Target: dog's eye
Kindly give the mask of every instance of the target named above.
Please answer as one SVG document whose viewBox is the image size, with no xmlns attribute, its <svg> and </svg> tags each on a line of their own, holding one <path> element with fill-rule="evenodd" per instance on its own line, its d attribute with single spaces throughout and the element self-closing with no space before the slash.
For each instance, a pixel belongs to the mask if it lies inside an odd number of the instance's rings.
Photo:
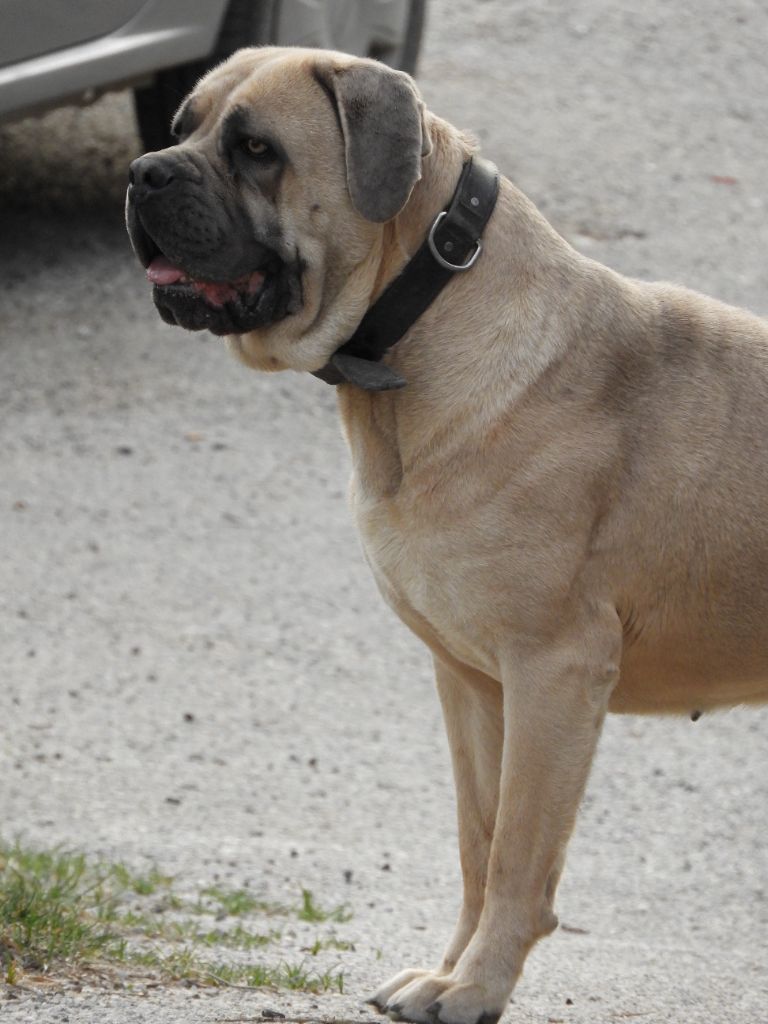
<svg viewBox="0 0 768 1024">
<path fill-rule="evenodd" d="M 256 138 L 247 138 L 242 142 L 242 147 L 246 154 L 253 158 L 261 160 L 268 160 L 276 156 L 274 149 L 266 142 L 262 139 Z"/>
</svg>

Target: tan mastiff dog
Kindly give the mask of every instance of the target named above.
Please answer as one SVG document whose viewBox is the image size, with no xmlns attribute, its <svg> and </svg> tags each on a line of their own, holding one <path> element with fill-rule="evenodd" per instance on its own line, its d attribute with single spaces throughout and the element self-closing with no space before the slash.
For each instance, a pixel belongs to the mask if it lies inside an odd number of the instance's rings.
<svg viewBox="0 0 768 1024">
<path fill-rule="evenodd" d="M 395 1019 L 452 1024 L 494 1022 L 503 1011 L 531 946 L 557 926 L 553 903 L 566 849 L 606 711 L 688 713 L 768 699 L 768 326 L 750 314 L 678 287 L 628 280 L 574 251 L 511 183 L 503 179 L 472 270 L 456 274 L 383 357 L 367 362 L 383 379 L 361 387 L 353 371 L 337 373 L 339 405 L 353 460 L 352 505 L 370 566 L 386 600 L 432 651 L 455 771 L 464 895 L 460 917 L 442 961 L 434 970 L 406 970 L 380 988 L 371 1001 Z M 410 78 L 381 65 L 335 53 L 269 48 L 241 51 L 201 80 L 176 117 L 177 145 L 134 162 L 128 201 L 128 227 L 164 318 L 189 329 L 210 328 L 251 368 L 324 372 L 375 301 L 418 251 L 452 198 L 475 144 L 425 109 Z"/>
</svg>

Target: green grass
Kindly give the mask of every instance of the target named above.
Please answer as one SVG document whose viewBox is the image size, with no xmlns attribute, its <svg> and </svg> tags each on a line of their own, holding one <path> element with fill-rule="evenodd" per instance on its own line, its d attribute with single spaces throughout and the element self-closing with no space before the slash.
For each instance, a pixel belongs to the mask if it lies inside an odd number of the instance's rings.
<svg viewBox="0 0 768 1024">
<path fill-rule="evenodd" d="M 198 902 L 188 909 L 198 913 L 213 913 L 218 916 L 242 916 L 256 912 L 267 916 L 284 915 L 290 912 L 282 905 L 258 899 L 246 889 L 240 889 L 228 890 L 219 886 L 213 886 L 202 889 Z"/>
<path fill-rule="evenodd" d="M 312 892 L 302 888 L 302 904 L 298 912 L 298 918 L 303 921 L 315 923 L 319 922 L 332 921 L 342 923 L 351 919 L 351 914 L 348 907 L 341 905 L 326 911 L 316 905 Z"/>
<path fill-rule="evenodd" d="M 131 871 L 124 865 L 119 863 L 111 866 L 110 872 L 115 882 L 125 890 L 142 896 L 155 895 L 159 890 L 168 891 L 174 882 L 173 877 L 161 874 L 157 869 L 153 868 L 146 874 L 142 875 Z"/>
<path fill-rule="evenodd" d="M 347 951 L 354 951 L 355 947 L 353 943 L 332 936 L 328 938 L 317 938 L 311 946 L 305 948 L 311 955 L 316 956 L 321 952 L 326 950 Z"/>
<path fill-rule="evenodd" d="M 104 955 L 116 938 L 108 923 L 114 914 L 116 898 L 108 873 L 90 866 L 83 855 L 48 852 L 26 851 L 17 844 L 11 847 L 0 846 L 0 954 L 11 972 L 22 970 L 45 971 L 55 962 L 76 960 Z"/>
<path fill-rule="evenodd" d="M 192 899 L 180 897 L 174 890 L 174 879 L 154 869 L 140 875 L 124 865 L 89 861 L 84 855 L 63 850 L 39 851 L 0 842 L 0 981 L 13 986 L 32 974 L 64 975 L 86 964 L 115 965 L 158 976 L 169 982 L 185 980 L 197 984 L 279 988 L 314 992 L 343 991 L 344 977 L 338 967 L 328 971 L 308 968 L 306 962 L 233 963 L 211 958 L 232 951 L 268 950 L 273 960 L 283 933 L 278 928 L 254 929 L 247 926 L 247 917 L 295 919 L 311 924 L 340 923 L 350 919 L 348 907 L 321 908 L 310 891 L 303 889 L 298 906 L 284 906 L 260 900 L 247 890 L 214 886 L 203 889 Z M 319 933 L 305 951 L 313 956 L 329 950 L 340 952 L 355 948 L 335 935 Z"/>
</svg>

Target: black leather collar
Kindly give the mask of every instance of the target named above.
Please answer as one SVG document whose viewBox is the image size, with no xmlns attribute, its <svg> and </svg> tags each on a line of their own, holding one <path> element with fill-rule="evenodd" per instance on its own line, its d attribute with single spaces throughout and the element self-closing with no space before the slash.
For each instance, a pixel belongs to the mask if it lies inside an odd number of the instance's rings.
<svg viewBox="0 0 768 1024">
<path fill-rule="evenodd" d="M 400 340 L 456 273 L 468 271 L 476 262 L 482 250 L 481 235 L 494 209 L 499 189 L 499 174 L 494 164 L 475 156 L 465 164 L 454 195 L 447 209 L 438 214 L 424 243 L 413 257 L 368 311 L 350 339 L 337 350 L 326 365 L 313 374 L 331 385 L 348 382 L 367 390 L 379 391 L 401 388 L 408 382 L 380 361 L 385 352 Z"/>
</svg>

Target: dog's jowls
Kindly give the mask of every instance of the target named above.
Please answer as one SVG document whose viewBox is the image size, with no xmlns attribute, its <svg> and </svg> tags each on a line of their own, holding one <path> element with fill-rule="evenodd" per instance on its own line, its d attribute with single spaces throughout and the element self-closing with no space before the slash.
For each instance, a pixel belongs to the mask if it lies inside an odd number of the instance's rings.
<svg viewBox="0 0 768 1024">
<path fill-rule="evenodd" d="M 768 699 L 768 326 L 752 315 L 678 287 L 628 280 L 575 252 L 511 183 L 505 179 L 474 270 L 456 277 L 386 359 L 410 383 L 402 392 L 368 393 L 347 384 L 339 388 L 339 406 L 353 461 L 352 505 L 368 560 L 384 597 L 432 652 L 455 771 L 464 895 L 462 911 L 444 958 L 434 970 L 408 969 L 381 987 L 372 1000 L 396 1019 L 453 1024 L 492 1022 L 502 1013 L 531 946 L 556 926 L 552 901 L 605 712 L 688 712 Z M 128 200 L 128 227 L 164 318 L 191 329 L 210 328 L 248 365 L 263 370 L 317 371 L 352 333 L 368 307 L 421 244 L 437 214 L 449 201 L 473 145 L 460 132 L 425 110 L 411 79 L 372 62 L 316 50 L 243 50 L 204 78 L 176 117 L 179 145 L 134 162 Z"/>
</svg>

